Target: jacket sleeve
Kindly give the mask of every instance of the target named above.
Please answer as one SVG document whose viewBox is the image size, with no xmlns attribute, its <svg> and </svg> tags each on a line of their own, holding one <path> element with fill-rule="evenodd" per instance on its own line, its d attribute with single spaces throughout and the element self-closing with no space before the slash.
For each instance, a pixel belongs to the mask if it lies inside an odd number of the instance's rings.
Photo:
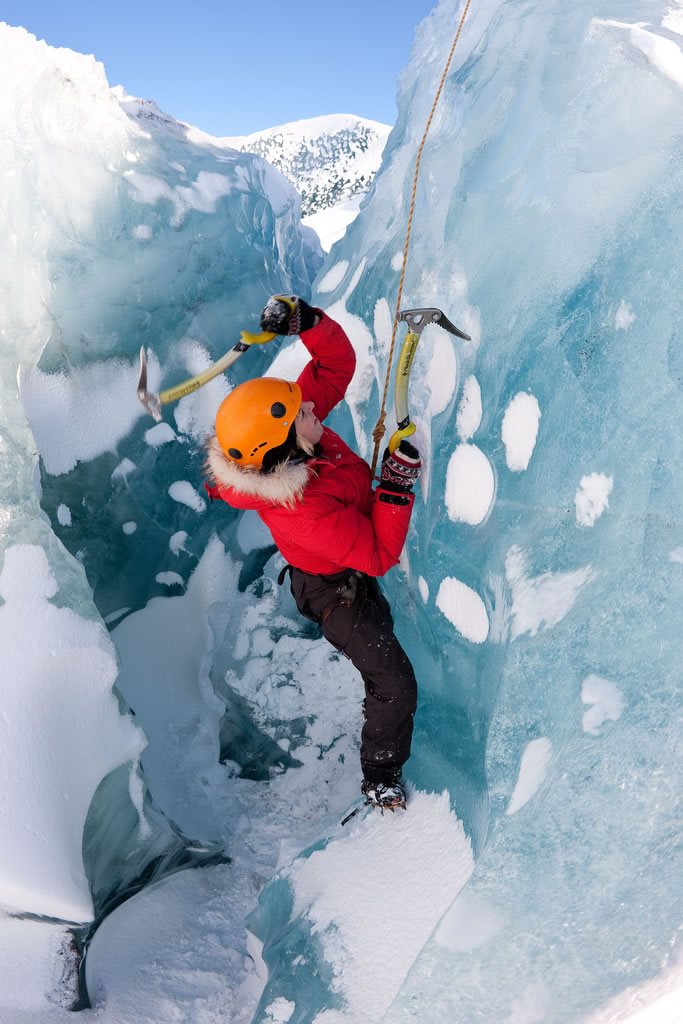
<svg viewBox="0 0 683 1024">
<path fill-rule="evenodd" d="M 329 559 L 332 552 L 334 560 L 340 564 L 373 576 L 382 576 L 398 562 L 407 534 L 415 495 L 409 495 L 409 501 L 404 504 L 393 503 L 391 494 L 386 502 L 386 493 L 379 489 L 375 491 L 370 516 L 364 515 L 355 507 L 330 498 L 308 504 L 297 517 L 290 539 L 310 553 Z"/>
<path fill-rule="evenodd" d="M 313 401 L 317 418 L 322 421 L 343 397 L 355 371 L 356 359 L 354 350 L 342 327 L 320 310 L 320 321 L 318 325 L 299 335 L 312 357 L 300 375 L 297 382 L 301 388 L 303 401 Z"/>
</svg>

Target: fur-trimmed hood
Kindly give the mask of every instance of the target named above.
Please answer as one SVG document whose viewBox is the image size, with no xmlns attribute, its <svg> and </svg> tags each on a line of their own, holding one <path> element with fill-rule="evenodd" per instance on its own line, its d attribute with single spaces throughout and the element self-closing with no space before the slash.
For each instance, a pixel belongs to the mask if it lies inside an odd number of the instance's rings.
<svg viewBox="0 0 683 1024">
<path fill-rule="evenodd" d="M 214 434 L 206 444 L 206 471 L 218 487 L 230 490 L 229 503 L 235 507 L 246 509 L 257 509 L 264 504 L 277 504 L 292 508 L 302 500 L 304 491 L 315 470 L 311 463 L 286 461 L 278 465 L 268 474 L 249 468 L 240 467 L 226 456 Z"/>
</svg>

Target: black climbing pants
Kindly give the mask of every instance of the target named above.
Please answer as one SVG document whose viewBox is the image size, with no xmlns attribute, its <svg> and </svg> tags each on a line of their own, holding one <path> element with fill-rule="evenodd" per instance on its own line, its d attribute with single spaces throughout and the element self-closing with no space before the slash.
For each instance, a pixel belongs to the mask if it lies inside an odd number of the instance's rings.
<svg viewBox="0 0 683 1024">
<path fill-rule="evenodd" d="M 375 578 L 354 573 L 355 595 L 345 586 L 351 575 L 350 570 L 331 576 L 312 575 L 291 566 L 291 590 L 300 612 L 306 617 L 320 624 L 325 638 L 348 657 L 360 673 L 365 684 L 364 721 L 361 738 L 361 765 L 364 776 L 374 782 L 393 782 L 400 774 L 401 767 L 409 756 L 417 694 L 416 678 L 411 663 L 395 635 L 390 607 Z"/>
</svg>

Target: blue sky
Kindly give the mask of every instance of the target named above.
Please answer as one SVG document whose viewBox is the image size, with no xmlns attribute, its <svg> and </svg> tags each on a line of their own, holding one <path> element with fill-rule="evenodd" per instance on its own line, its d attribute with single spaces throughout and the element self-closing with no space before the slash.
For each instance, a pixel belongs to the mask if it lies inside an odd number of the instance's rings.
<svg viewBox="0 0 683 1024">
<path fill-rule="evenodd" d="M 99 4 L 91 0 L 2 0 L 0 18 L 13 25 L 22 25 L 51 44 L 93 54 L 105 64 L 110 84 L 123 84 L 130 93 L 154 100 L 169 113 L 216 135 L 244 134 L 284 122 L 329 113 L 352 113 L 393 124 L 396 115 L 395 100 L 397 76 L 408 61 L 416 24 L 433 8 L 437 0 L 344 0 L 338 3 L 309 0 L 290 0 L 285 4 L 269 0 L 181 0 L 158 2 L 127 0 Z"/>
</svg>

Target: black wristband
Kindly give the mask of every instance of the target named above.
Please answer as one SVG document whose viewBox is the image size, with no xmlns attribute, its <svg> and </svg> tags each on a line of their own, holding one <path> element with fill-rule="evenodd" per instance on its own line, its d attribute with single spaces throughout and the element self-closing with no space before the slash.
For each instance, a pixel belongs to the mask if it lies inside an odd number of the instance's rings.
<svg viewBox="0 0 683 1024">
<path fill-rule="evenodd" d="M 378 500 L 384 503 L 396 505 L 405 506 L 410 504 L 410 499 L 407 493 L 400 494 L 400 493 L 380 491 Z"/>
</svg>

